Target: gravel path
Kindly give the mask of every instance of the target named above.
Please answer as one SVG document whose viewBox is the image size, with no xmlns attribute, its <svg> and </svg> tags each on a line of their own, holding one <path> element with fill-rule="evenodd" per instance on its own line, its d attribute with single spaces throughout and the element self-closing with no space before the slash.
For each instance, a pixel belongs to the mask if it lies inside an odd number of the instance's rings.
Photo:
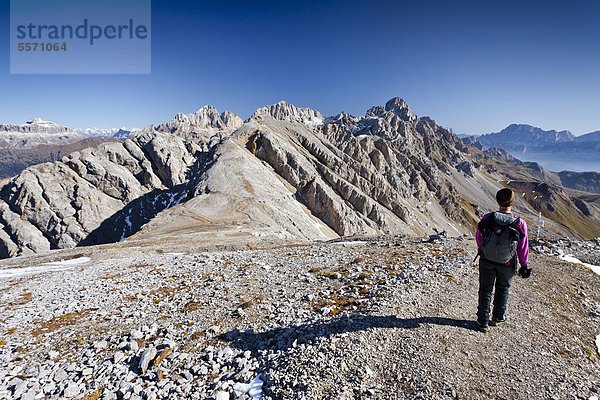
<svg viewBox="0 0 600 400">
<path fill-rule="evenodd" d="M 558 260 L 560 254 L 572 254 L 584 262 L 598 261 L 599 242 L 536 241 L 531 257 L 534 273 L 529 280 L 514 278 L 506 323 L 483 334 L 475 329 L 477 270 L 471 266 L 475 241 L 463 238 L 430 240 L 405 237 L 393 237 L 333 243 L 278 247 L 272 249 L 198 253 L 166 253 L 146 248 L 85 248 L 54 252 L 49 255 L 2 261 L 0 268 L 0 301 L 4 311 L 0 319 L 0 399 L 71 398 L 75 399 L 262 398 L 266 399 L 453 398 L 545 399 L 590 398 L 600 390 L 600 358 L 594 340 L 600 333 L 600 277 L 582 266 Z"/>
</svg>

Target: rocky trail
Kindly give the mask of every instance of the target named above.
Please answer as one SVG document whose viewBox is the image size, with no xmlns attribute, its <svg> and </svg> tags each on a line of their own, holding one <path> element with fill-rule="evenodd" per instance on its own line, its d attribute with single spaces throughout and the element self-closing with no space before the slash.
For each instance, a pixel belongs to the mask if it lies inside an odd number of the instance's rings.
<svg viewBox="0 0 600 400">
<path fill-rule="evenodd" d="M 600 265 L 600 243 L 557 240 L 534 242 L 531 258 L 534 272 L 529 280 L 514 278 L 506 322 L 484 334 L 475 329 L 478 273 L 472 265 L 474 241 L 468 237 L 427 239 L 404 236 L 395 236 L 261 249 L 203 252 L 182 248 L 175 254 L 151 247 L 104 246 L 55 251 L 47 254 L 3 260 L 0 269 L 0 300 L 3 311 L 0 321 L 0 398 L 15 399 L 69 398 L 74 399 L 334 399 L 445 399 L 539 399 L 594 398 L 600 389 L 600 359 L 595 341 L 600 332 L 600 277 L 581 265 L 559 260 L 559 255 L 570 254 L 586 263 Z"/>
</svg>

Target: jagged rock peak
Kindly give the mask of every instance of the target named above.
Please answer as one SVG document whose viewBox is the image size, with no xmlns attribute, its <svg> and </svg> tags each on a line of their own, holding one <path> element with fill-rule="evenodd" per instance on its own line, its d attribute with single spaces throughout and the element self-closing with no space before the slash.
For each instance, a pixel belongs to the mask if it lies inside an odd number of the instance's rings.
<svg viewBox="0 0 600 400">
<path fill-rule="evenodd" d="M 323 120 L 323 124 L 328 124 L 332 123 L 337 124 L 346 124 L 350 125 L 356 123 L 357 119 L 357 118 L 350 114 L 344 111 L 343 111 L 338 114 L 337 115 L 328 117 Z"/>
<path fill-rule="evenodd" d="M 205 105 L 194 113 L 187 114 L 179 113 L 170 121 L 164 124 L 158 125 L 155 130 L 172 133 L 187 132 L 210 129 L 225 130 L 233 130 L 239 128 L 243 123 L 242 119 L 234 113 L 227 111 L 219 114 L 216 108 L 209 105 Z"/>
<path fill-rule="evenodd" d="M 19 125 L 15 124 L 0 124 L 0 131 L 8 132 L 31 133 L 50 133 L 50 134 L 71 132 L 69 128 L 50 121 L 48 121 L 38 117 L 26 122 L 26 124 Z"/>
<path fill-rule="evenodd" d="M 301 122 L 309 126 L 315 126 L 323 124 L 324 117 L 320 112 L 309 108 L 300 108 L 283 101 L 278 102 L 278 103 L 257 109 L 249 119 L 252 119 L 262 115 L 269 115 L 278 120 L 293 121 Z"/>
<path fill-rule="evenodd" d="M 390 112 L 396 115 L 403 120 L 413 122 L 417 120 L 417 116 L 411 111 L 406 102 L 402 99 L 398 97 L 395 97 L 386 102 L 385 106 L 374 106 L 367 110 L 366 117 L 377 117 L 381 116 L 387 112 Z"/>
</svg>

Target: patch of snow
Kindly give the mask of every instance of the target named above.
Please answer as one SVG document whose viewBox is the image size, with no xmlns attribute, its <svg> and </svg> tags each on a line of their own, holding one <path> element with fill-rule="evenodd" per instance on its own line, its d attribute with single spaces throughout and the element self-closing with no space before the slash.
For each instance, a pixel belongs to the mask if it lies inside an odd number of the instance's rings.
<svg viewBox="0 0 600 400">
<path fill-rule="evenodd" d="M 123 229 L 122 235 L 119 241 L 125 240 L 124 239 L 125 237 L 127 232 L 132 230 L 131 229 L 132 225 L 130 219 L 131 209 L 130 209 L 128 214 L 125 218 L 126 229 Z"/>
<path fill-rule="evenodd" d="M 448 222 L 448 225 L 457 232 L 460 233 L 460 232 L 452 223 Z"/>
<path fill-rule="evenodd" d="M 71 269 L 78 265 L 83 264 L 92 260 L 88 257 L 80 257 L 74 259 L 57 261 L 41 265 L 42 266 L 18 268 L 1 270 L 0 271 L 0 279 L 12 278 L 34 274 L 37 274 L 52 271 L 61 271 Z"/>
<path fill-rule="evenodd" d="M 318 118 L 314 118 L 307 121 L 305 121 L 305 124 L 311 128 L 313 128 L 313 129 L 323 124 L 323 120 Z"/>
<path fill-rule="evenodd" d="M 595 341 L 595 343 L 597 347 L 598 354 L 600 355 L 600 335 L 597 335 Z"/>
<path fill-rule="evenodd" d="M 260 379 L 260 375 L 257 375 L 249 384 L 239 383 L 235 383 L 233 387 L 234 391 L 242 393 L 247 394 L 254 400 L 258 400 L 262 398 L 263 394 L 262 386 L 264 382 Z"/>
<path fill-rule="evenodd" d="M 564 261 L 583 265 L 591 270 L 595 273 L 599 275 L 600 275 L 600 266 L 593 265 L 591 264 L 585 263 L 576 258 L 571 255 L 562 255 L 558 257 Z"/>
<path fill-rule="evenodd" d="M 168 209 L 181 203 L 181 202 L 185 197 L 187 193 L 184 191 L 176 193 L 166 193 L 167 199 L 163 199 L 162 202 L 166 210 L 167 209 Z"/>
<path fill-rule="evenodd" d="M 365 244 L 368 242 L 362 241 L 341 241 L 337 242 L 333 242 L 330 244 L 341 245 L 352 245 Z"/>
<path fill-rule="evenodd" d="M 48 263 L 43 265 L 44 266 L 72 266 L 82 264 L 87 262 L 91 260 L 89 257 L 81 257 L 77 258 L 66 260 L 57 261 Z"/>
</svg>

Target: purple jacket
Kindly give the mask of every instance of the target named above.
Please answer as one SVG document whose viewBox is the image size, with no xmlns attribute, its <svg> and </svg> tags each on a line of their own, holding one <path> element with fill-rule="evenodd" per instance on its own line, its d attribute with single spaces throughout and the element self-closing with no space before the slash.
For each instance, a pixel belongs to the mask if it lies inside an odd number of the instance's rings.
<svg viewBox="0 0 600 400">
<path fill-rule="evenodd" d="M 528 242 L 527 225 L 524 219 L 521 218 L 518 226 L 521 231 L 523 235 L 517 245 L 517 254 L 519 261 L 522 266 L 527 266 L 528 264 L 529 246 Z M 477 228 L 476 237 L 476 241 L 479 249 L 482 245 L 482 237 L 481 232 Z M 482 217 L 482 221 L 483 220 L 490 217 L 493 213 L 488 213 Z M 511 213 L 503 213 L 505 214 L 514 215 Z"/>
</svg>

